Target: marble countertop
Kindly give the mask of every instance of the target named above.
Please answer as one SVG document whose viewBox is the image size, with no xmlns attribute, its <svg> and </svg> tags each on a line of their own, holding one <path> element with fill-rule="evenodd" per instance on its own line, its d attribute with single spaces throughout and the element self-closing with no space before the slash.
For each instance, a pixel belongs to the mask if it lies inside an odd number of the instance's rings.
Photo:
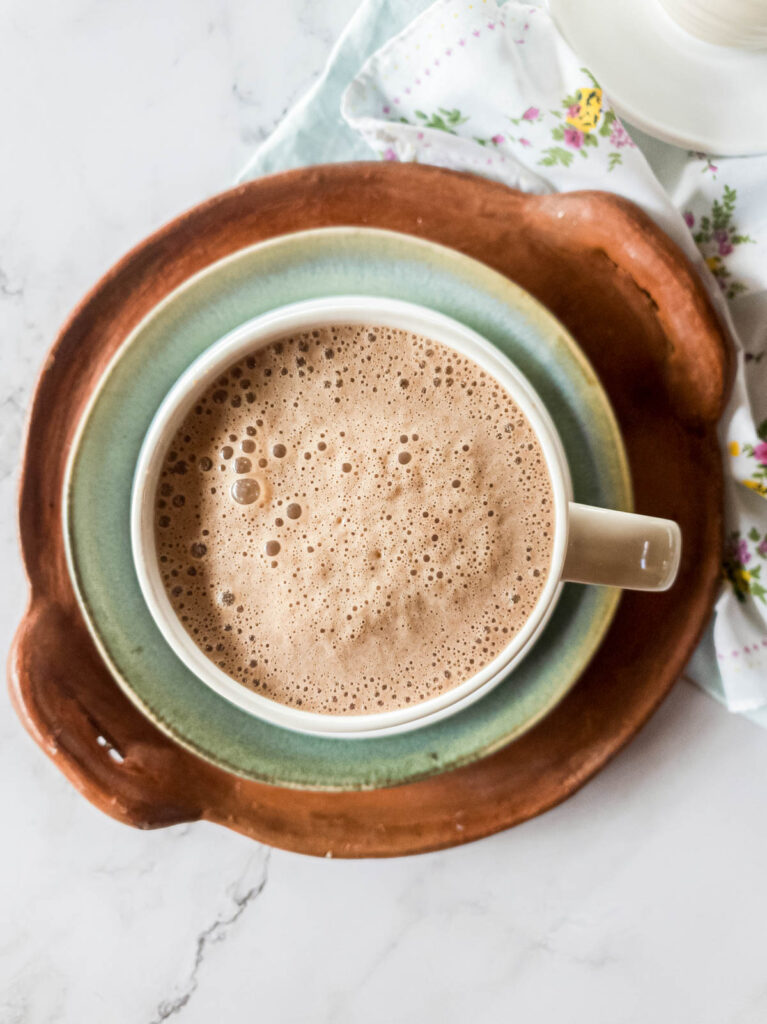
<svg viewBox="0 0 767 1024">
<path fill-rule="evenodd" d="M 401 860 L 356 862 L 314 860 L 265 848 L 207 823 L 142 834 L 101 815 L 74 791 L 25 734 L 5 699 L 0 704 L 0 786 L 5 817 L 0 844 L 0 1024 L 13 1024 L 250 1021 L 391 1024 L 517 1020 L 537 1022 L 759 1024 L 767 1018 L 767 885 L 767 733 L 722 709 L 682 681 L 642 733 L 601 775 L 567 803 L 517 829 L 459 850 Z M 178 212 L 228 185 L 251 152 L 316 75 L 356 0 L 284 0 L 276 5 L 233 0 L 136 0 L 128 5 L 87 0 L 5 0 L 0 15 L 4 149 L 0 194 L 0 554 L 5 578 L 0 594 L 0 638 L 6 651 L 26 596 L 16 543 L 15 490 L 24 414 L 39 365 L 61 321 L 94 280 L 132 244 Z"/>
</svg>

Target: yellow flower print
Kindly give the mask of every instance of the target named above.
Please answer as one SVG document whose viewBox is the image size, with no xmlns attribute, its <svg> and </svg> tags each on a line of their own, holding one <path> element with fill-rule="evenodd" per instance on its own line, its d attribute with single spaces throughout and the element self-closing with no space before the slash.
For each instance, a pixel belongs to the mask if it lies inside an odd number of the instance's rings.
<svg viewBox="0 0 767 1024">
<path fill-rule="evenodd" d="M 722 578 L 729 581 L 733 587 L 739 600 L 743 600 L 744 597 L 750 593 L 751 573 L 746 569 L 725 563 L 722 573 Z"/>
<path fill-rule="evenodd" d="M 750 593 L 750 587 L 751 575 L 746 569 L 731 569 L 728 573 L 726 568 L 724 574 L 725 579 L 729 579 L 735 589 L 737 595 L 741 595 L 744 597 Z"/>
<path fill-rule="evenodd" d="M 740 481 L 747 487 L 764 497 L 767 497 L 767 486 L 760 481 L 747 479 Z"/>
<path fill-rule="evenodd" d="M 602 111 L 602 90 L 596 87 L 580 88 L 575 93 L 576 102 L 569 107 L 566 123 L 588 135 L 597 127 Z"/>
<path fill-rule="evenodd" d="M 722 262 L 720 257 L 716 255 L 707 257 L 705 261 L 709 269 L 716 274 L 721 266 Z"/>
<path fill-rule="evenodd" d="M 740 451 L 740 444 L 736 441 L 731 441 L 728 446 L 729 454 L 734 457 L 739 455 Z"/>
</svg>

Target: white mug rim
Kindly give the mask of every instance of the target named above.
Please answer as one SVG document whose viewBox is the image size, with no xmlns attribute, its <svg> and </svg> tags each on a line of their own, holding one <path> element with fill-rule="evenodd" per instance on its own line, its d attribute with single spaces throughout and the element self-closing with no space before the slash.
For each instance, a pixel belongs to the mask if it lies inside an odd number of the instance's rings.
<svg viewBox="0 0 767 1024">
<path fill-rule="evenodd" d="M 562 443 L 548 411 L 528 380 L 508 357 L 477 332 L 446 315 L 414 303 L 374 296 L 349 295 L 338 297 L 303 300 L 254 317 L 214 342 L 187 368 L 164 397 L 145 436 L 136 465 L 131 498 L 130 530 L 134 565 L 144 600 L 165 641 L 194 675 L 225 699 L 251 714 L 289 730 L 317 735 L 351 738 L 399 733 L 430 724 L 473 703 L 502 681 L 531 649 L 546 623 L 559 596 L 568 536 L 568 508 L 573 489 Z M 541 594 L 525 624 L 497 656 L 481 670 L 441 695 L 405 708 L 359 715 L 329 715 L 289 707 L 248 689 L 215 665 L 193 641 L 173 608 L 163 584 L 156 552 L 154 526 L 154 498 L 164 452 L 190 405 L 225 368 L 251 352 L 288 333 L 331 323 L 370 323 L 420 332 L 474 360 L 506 389 L 531 424 L 540 443 L 551 481 L 554 503 L 554 536 L 549 573 Z"/>
</svg>

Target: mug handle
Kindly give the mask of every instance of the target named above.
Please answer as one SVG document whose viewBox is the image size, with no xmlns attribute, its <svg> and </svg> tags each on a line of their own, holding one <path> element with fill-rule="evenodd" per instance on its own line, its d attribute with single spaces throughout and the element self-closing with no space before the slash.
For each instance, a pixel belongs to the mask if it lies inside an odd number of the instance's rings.
<svg viewBox="0 0 767 1024">
<path fill-rule="evenodd" d="M 680 527 L 672 520 L 605 509 L 570 502 L 568 542 L 562 577 L 565 581 L 612 586 L 633 590 L 650 591 L 666 591 L 675 581 L 680 562 L 682 541 Z"/>
</svg>

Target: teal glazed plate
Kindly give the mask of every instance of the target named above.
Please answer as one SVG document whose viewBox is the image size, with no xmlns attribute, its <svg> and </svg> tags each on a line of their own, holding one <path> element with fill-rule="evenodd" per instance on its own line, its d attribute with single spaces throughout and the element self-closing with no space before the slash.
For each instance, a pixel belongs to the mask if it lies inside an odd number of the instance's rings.
<svg viewBox="0 0 767 1024">
<path fill-rule="evenodd" d="M 527 659 L 483 699 L 451 717 L 414 731 L 392 736 L 349 739 L 320 737 L 292 732 L 253 717 L 215 693 L 182 664 L 165 641 L 145 605 L 134 569 L 130 541 L 130 497 L 135 466 L 146 431 L 167 392 L 192 361 L 229 331 L 261 313 L 307 298 L 353 294 L 391 297 L 431 307 L 471 327 L 501 349 L 531 381 L 545 403 L 565 444 L 577 502 L 629 511 L 633 508 L 628 466 L 621 438 L 609 401 L 588 361 L 561 324 L 526 292 L 490 268 L 451 249 L 402 234 L 363 228 L 328 228 L 283 236 L 239 251 L 205 269 L 168 296 L 133 331 L 110 364 L 82 420 L 69 462 L 65 494 L 65 535 L 69 567 L 81 607 L 96 644 L 121 688 L 159 728 L 196 754 L 240 776 L 280 786 L 324 790 L 359 790 L 404 784 L 475 761 L 507 744 L 538 721 L 564 697 L 595 653 L 614 615 L 621 593 L 612 589 L 566 584 L 554 614 Z"/>
</svg>

